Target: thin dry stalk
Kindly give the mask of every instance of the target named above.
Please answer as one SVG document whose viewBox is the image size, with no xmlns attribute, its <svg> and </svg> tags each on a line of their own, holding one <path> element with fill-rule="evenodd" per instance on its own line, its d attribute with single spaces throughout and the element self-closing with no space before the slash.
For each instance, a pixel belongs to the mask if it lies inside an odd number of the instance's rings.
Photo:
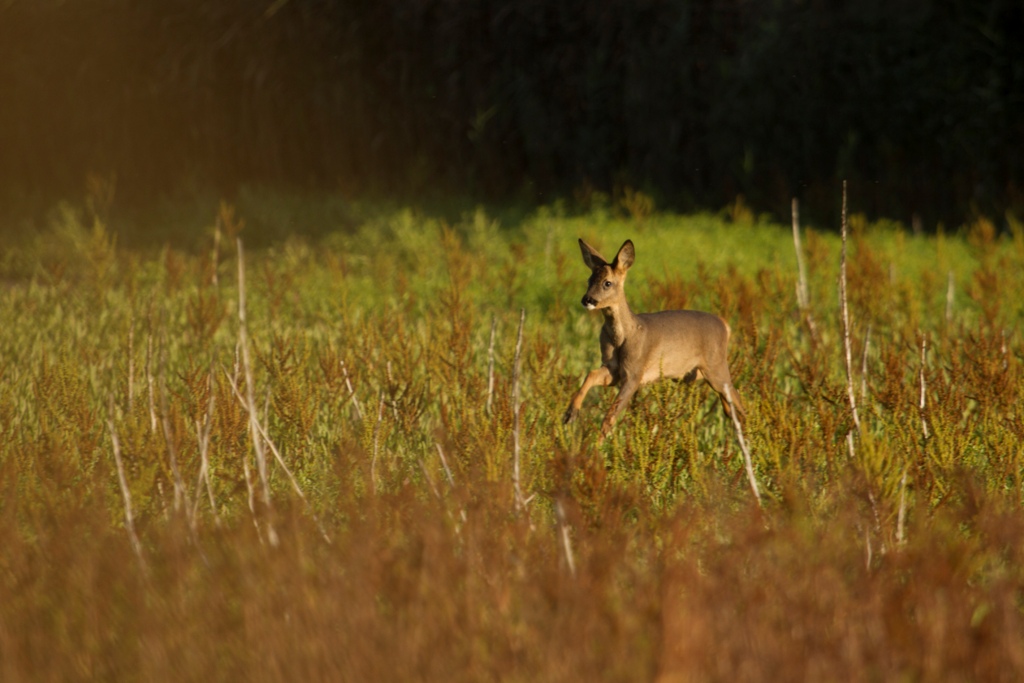
<svg viewBox="0 0 1024 683">
<path fill-rule="evenodd" d="M 521 309 L 520 319 L 515 350 L 513 370 L 512 391 L 513 426 L 513 478 L 516 507 L 517 511 L 522 511 L 529 501 L 524 498 L 521 485 L 520 450 L 520 388 L 519 383 L 521 371 L 521 354 L 525 316 L 525 309 Z"/>
<path fill-rule="evenodd" d="M 344 360 L 340 360 L 340 365 L 347 388 L 358 418 L 361 422 L 363 419 L 363 413 L 359 402 L 354 390 L 348 374 Z"/>
<path fill-rule="evenodd" d="M 560 545 L 562 549 L 565 562 L 569 570 L 571 576 L 575 579 L 576 569 L 574 555 L 571 543 L 570 528 L 567 522 L 563 504 L 560 499 L 556 499 L 554 505 L 559 532 Z"/>
<path fill-rule="evenodd" d="M 201 463 L 199 475 L 196 487 L 196 498 L 193 510 L 193 517 L 197 516 L 200 498 L 199 487 L 205 483 L 208 499 L 215 523 L 220 527 L 220 520 L 209 474 L 209 448 L 215 402 L 214 379 L 214 369 L 212 363 L 208 379 L 209 394 L 210 394 L 206 413 L 203 423 L 196 419 L 196 427 Z"/>
<path fill-rule="evenodd" d="M 926 338 L 922 335 L 921 344 L 921 352 L 920 356 L 921 360 L 919 375 L 920 392 L 919 401 L 919 407 L 922 431 L 925 440 L 930 439 L 930 434 L 925 415 L 926 403 L 926 381 L 925 377 L 926 355 Z"/>
<path fill-rule="evenodd" d="M 371 467 L 371 479 L 374 495 L 378 490 L 378 479 L 376 469 L 378 457 L 379 437 L 379 432 L 382 420 L 384 407 L 384 393 L 382 388 L 379 393 L 379 404 L 376 422 L 374 426 Z"/>
<path fill-rule="evenodd" d="M 797 297 L 799 306 L 802 311 L 807 309 L 808 304 L 808 292 L 806 280 L 806 274 L 802 250 L 799 225 L 799 204 L 797 199 L 793 198 L 791 202 L 792 229 L 798 270 Z"/>
<path fill-rule="evenodd" d="M 166 497 L 161 479 L 157 479 L 156 483 L 161 511 L 165 522 L 169 523 L 171 519 L 169 510 L 166 501 Z"/>
<path fill-rule="evenodd" d="M 147 338 L 146 368 L 145 368 L 148 390 L 148 404 L 150 416 L 151 432 L 155 434 L 157 429 L 157 418 L 155 404 L 155 382 L 152 370 L 153 345 L 152 324 L 152 317 L 150 317 L 150 329 Z"/>
<path fill-rule="evenodd" d="M 439 443 L 435 443 L 442 465 L 449 483 L 450 489 L 454 489 L 454 479 L 448 464 L 442 447 Z M 464 524 L 468 518 L 464 507 L 460 507 L 459 514 L 459 518 L 462 522 L 457 521 L 452 518 L 455 523 L 455 530 L 457 535 L 461 535 L 461 524 Z M 433 488 L 433 483 L 428 474 L 428 481 Z M 421 467 L 425 467 L 421 458 Z M 450 511 L 448 511 L 449 517 L 452 517 Z"/>
<path fill-rule="evenodd" d="M 1001 353 L 1003 360 L 1001 366 L 1003 373 L 1009 370 L 1009 354 L 1007 340 L 1008 333 L 1005 328 L 1001 330 Z"/>
<path fill-rule="evenodd" d="M 494 382 L 494 362 L 495 364 L 494 348 L 496 333 L 496 324 L 497 326 L 496 316 L 492 316 L 490 335 L 490 339 L 488 351 L 488 391 L 486 409 L 488 416 L 492 413 Z"/>
<path fill-rule="evenodd" d="M 386 375 L 389 386 L 394 386 L 394 382 L 392 374 L 392 369 L 391 362 L 389 359 L 386 363 Z M 399 417 L 397 405 L 397 401 L 393 399 L 387 402 L 391 408 L 395 422 L 399 422 Z"/>
<path fill-rule="evenodd" d="M 246 383 L 246 401 L 249 417 L 249 425 L 261 488 L 262 500 L 268 512 L 273 511 L 269 485 L 265 451 L 260 436 L 253 390 L 254 383 L 249 354 L 246 317 L 245 262 L 242 240 L 238 237 L 237 242 L 239 297 L 239 331 L 238 344 L 241 354 L 242 367 Z M 268 539 L 272 547 L 278 546 L 278 539 L 272 523 L 268 521 L 267 528 Z"/>
<path fill-rule="evenodd" d="M 847 248 L 847 184 L 844 179 L 842 204 L 841 227 L 842 242 L 839 287 L 847 381 L 848 396 L 855 428 L 859 432 L 861 428 L 853 385 L 852 359 L 849 316 L 847 298 L 846 258 Z"/>
<path fill-rule="evenodd" d="M 183 508 L 191 539 L 205 563 L 208 560 L 200 548 L 199 543 L 197 522 L 184 479 L 178 464 L 177 451 L 173 436 L 169 417 L 166 391 L 166 347 L 161 362 L 159 384 L 159 397 L 162 429 L 167 447 L 169 461 L 172 473 L 175 492 L 174 509 L 176 513 Z"/>
<path fill-rule="evenodd" d="M 200 469 L 197 479 L 195 497 L 192 512 L 193 517 L 197 516 L 201 498 L 200 489 L 205 485 L 211 510 L 216 525 L 220 526 L 221 522 L 217 510 L 216 502 L 213 494 L 211 482 L 209 476 L 209 462 L 208 453 L 209 449 L 210 427 L 209 422 L 201 422 L 196 418 L 195 423 L 201 463 Z"/>
<path fill-rule="evenodd" d="M 872 488 L 869 485 L 867 492 L 868 497 L 872 512 L 874 523 L 875 532 L 880 534 L 882 527 L 881 517 L 876 497 Z M 888 550 L 883 539 L 880 545 L 880 553 L 884 556 Z M 852 431 L 848 434 L 850 441 L 852 449 Z"/>
<path fill-rule="evenodd" d="M 270 393 L 269 388 L 265 394 L 263 414 L 263 420 L 269 420 L 269 412 L 270 400 L 271 396 Z M 260 418 L 259 414 L 257 414 L 257 426 L 262 427 L 262 422 Z"/>
<path fill-rule="evenodd" d="M 192 509 L 186 487 L 178 464 L 177 451 L 172 432 L 169 416 L 166 391 L 165 360 L 161 365 L 159 384 L 159 394 L 160 412 L 162 429 L 168 453 L 168 458 L 173 479 L 174 489 L 174 511 L 179 511 L 184 503 L 187 519 L 191 528 L 195 530 L 195 521 L 192 515 Z"/>
<path fill-rule="evenodd" d="M 873 555 L 872 545 L 870 539 L 870 532 L 865 528 L 865 537 L 866 559 L 866 569 L 870 570 L 872 565 Z"/>
<path fill-rule="evenodd" d="M 295 477 L 285 462 L 281 453 L 269 436 L 266 428 L 257 415 L 255 423 L 260 437 L 271 451 L 275 459 L 286 475 L 293 489 L 305 505 L 309 513 L 317 525 L 322 537 L 330 544 L 331 540 L 319 518 Z M 246 400 L 238 389 L 236 385 L 232 382 L 232 390 L 244 410 L 249 410 Z M 269 403 L 269 393 L 266 401 Z M 268 412 L 265 407 L 265 414 Z"/>
<path fill-rule="evenodd" d="M 439 502 L 443 500 L 439 490 L 435 484 L 422 458 L 419 458 L 418 461 L 422 472 L 432 492 Z"/>
<path fill-rule="evenodd" d="M 134 519 L 131 496 L 125 473 L 121 454 L 119 438 L 111 416 L 108 420 L 108 426 L 111 436 L 114 456 L 124 505 L 125 523 L 131 546 L 143 571 L 147 571 L 147 564 L 134 525 Z"/>
<path fill-rule="evenodd" d="M 427 483 L 436 499 L 443 505 L 444 499 L 429 472 L 423 458 L 419 458 L 418 461 L 422 472 Z M 467 520 L 467 516 L 464 508 L 459 511 L 459 520 L 455 519 L 450 510 L 446 508 L 445 511 L 448 518 L 452 521 L 454 530 L 457 537 L 461 539 L 461 529 Z M 438 446 L 439 451 L 440 453 L 440 446 Z"/>
<path fill-rule="evenodd" d="M 261 544 L 263 543 L 263 536 L 256 511 L 255 500 L 255 487 L 252 481 L 252 474 L 248 455 L 243 455 L 242 460 L 244 477 L 247 489 L 247 502 L 257 534 Z M 236 361 L 234 377 L 228 373 L 226 368 L 223 369 L 225 375 L 232 387 L 236 387 L 238 379 L 239 369 Z M 248 412 L 248 405 L 245 404 L 246 408 Z"/>
<path fill-rule="evenodd" d="M 877 500 L 872 486 L 869 482 L 867 489 L 867 494 L 873 518 L 875 532 L 880 534 L 882 527 L 881 517 Z M 854 430 L 847 431 L 846 439 L 848 451 L 851 462 L 854 462 L 856 458 L 854 435 Z M 880 548 L 881 555 L 884 555 L 887 550 L 883 539 Z M 869 543 L 868 550 L 868 565 L 870 568 L 870 558 L 871 552 Z"/>
<path fill-rule="evenodd" d="M 948 273 L 948 277 L 946 297 L 945 317 L 947 325 L 952 324 L 955 292 L 955 282 L 954 273 L 951 269 Z"/>
<path fill-rule="evenodd" d="M 219 286 L 218 281 L 219 250 L 221 237 L 221 218 L 219 214 L 215 221 L 214 232 L 214 237 L 211 258 L 211 280 L 212 284 L 215 288 Z"/>
<path fill-rule="evenodd" d="M 793 237 L 798 270 L 798 280 L 796 289 L 798 304 L 802 315 L 805 319 L 812 336 L 816 336 L 816 330 L 813 318 L 809 306 L 809 296 L 806 273 L 800 234 L 799 219 L 799 204 L 797 199 L 793 198 L 791 204 L 792 223 Z"/>
<path fill-rule="evenodd" d="M 745 468 L 750 486 L 759 507 L 762 507 L 762 501 L 752 464 L 752 461 L 749 449 L 744 437 L 741 424 L 738 418 L 736 409 L 733 402 L 730 384 L 726 383 L 723 386 L 726 398 L 730 407 L 730 413 L 737 437 L 744 459 Z"/>
<path fill-rule="evenodd" d="M 263 501 L 267 506 L 271 505 L 265 454 L 262 447 L 262 443 L 258 436 L 257 422 L 253 386 L 254 381 L 251 366 L 248 344 L 246 308 L 245 271 L 245 261 L 242 241 L 239 237 L 237 241 L 238 261 L 239 304 L 238 314 L 239 320 L 239 333 L 238 344 L 241 355 L 241 360 L 246 386 L 246 406 L 249 415 L 250 429 L 255 452 L 258 472 L 262 489 Z"/>
<path fill-rule="evenodd" d="M 452 473 L 448 465 L 442 446 L 439 443 L 435 443 L 444 470 L 449 483 L 450 487 L 454 488 L 454 481 Z"/>
<path fill-rule="evenodd" d="M 130 316 L 128 342 L 128 375 L 127 380 L 128 408 L 129 410 L 134 400 L 134 327 L 135 319 L 133 310 Z"/>
<path fill-rule="evenodd" d="M 906 495 L 907 475 L 908 477 L 907 469 L 905 468 L 901 477 L 900 492 L 900 501 L 898 513 L 897 528 L 897 534 L 896 538 L 898 546 L 905 544 Z"/>
<path fill-rule="evenodd" d="M 866 400 L 867 390 L 868 356 L 872 327 L 869 322 L 866 332 L 862 356 L 861 369 L 861 379 L 860 396 L 862 401 Z"/>
</svg>

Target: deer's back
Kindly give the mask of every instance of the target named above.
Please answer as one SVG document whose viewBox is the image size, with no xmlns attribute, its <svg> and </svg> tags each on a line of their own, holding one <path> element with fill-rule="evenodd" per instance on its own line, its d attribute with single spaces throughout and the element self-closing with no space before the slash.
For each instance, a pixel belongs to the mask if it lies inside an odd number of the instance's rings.
<svg viewBox="0 0 1024 683">
<path fill-rule="evenodd" d="M 683 377 L 695 369 L 703 370 L 727 362 L 727 344 L 730 333 L 729 328 L 723 319 L 714 314 L 692 310 L 673 310 L 638 315 L 644 329 L 646 358 L 644 377 L 646 382 L 659 377 Z"/>
</svg>

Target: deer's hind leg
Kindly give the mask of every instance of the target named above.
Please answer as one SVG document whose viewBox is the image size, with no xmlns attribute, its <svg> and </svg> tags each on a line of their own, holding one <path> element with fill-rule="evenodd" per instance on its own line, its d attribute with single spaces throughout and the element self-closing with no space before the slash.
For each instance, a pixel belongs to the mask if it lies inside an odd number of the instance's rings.
<svg viewBox="0 0 1024 683">
<path fill-rule="evenodd" d="M 723 408 L 727 417 L 732 417 L 732 412 L 729 399 L 732 401 L 732 405 L 736 408 L 737 416 L 742 418 L 746 415 L 744 406 L 739 394 L 732 382 L 730 374 L 726 368 L 724 371 L 714 372 L 703 371 L 704 378 L 708 383 L 719 395 Z M 728 386 L 729 396 L 726 396 L 726 386 Z"/>
</svg>

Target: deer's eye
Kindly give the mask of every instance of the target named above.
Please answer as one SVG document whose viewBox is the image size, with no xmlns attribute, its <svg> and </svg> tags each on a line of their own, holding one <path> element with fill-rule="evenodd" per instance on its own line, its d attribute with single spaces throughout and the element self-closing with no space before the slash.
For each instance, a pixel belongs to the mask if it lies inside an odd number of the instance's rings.
<svg viewBox="0 0 1024 683">
<path fill-rule="evenodd" d="M 611 287 L 612 286 L 612 282 L 610 280 L 606 280 L 603 284 L 603 287 L 606 289 Z"/>
</svg>

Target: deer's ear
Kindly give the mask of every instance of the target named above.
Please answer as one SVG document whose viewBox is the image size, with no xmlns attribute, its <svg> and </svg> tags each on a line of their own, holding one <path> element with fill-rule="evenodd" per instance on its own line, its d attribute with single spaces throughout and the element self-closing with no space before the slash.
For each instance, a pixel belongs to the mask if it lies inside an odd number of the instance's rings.
<svg viewBox="0 0 1024 683">
<path fill-rule="evenodd" d="M 578 240 L 584 263 L 593 271 L 602 267 L 608 265 L 604 258 L 592 247 L 581 239 Z"/>
<path fill-rule="evenodd" d="M 624 272 L 630 268 L 634 262 L 635 256 L 634 246 L 631 240 L 626 240 L 619 250 L 612 265 L 618 271 Z"/>
</svg>

